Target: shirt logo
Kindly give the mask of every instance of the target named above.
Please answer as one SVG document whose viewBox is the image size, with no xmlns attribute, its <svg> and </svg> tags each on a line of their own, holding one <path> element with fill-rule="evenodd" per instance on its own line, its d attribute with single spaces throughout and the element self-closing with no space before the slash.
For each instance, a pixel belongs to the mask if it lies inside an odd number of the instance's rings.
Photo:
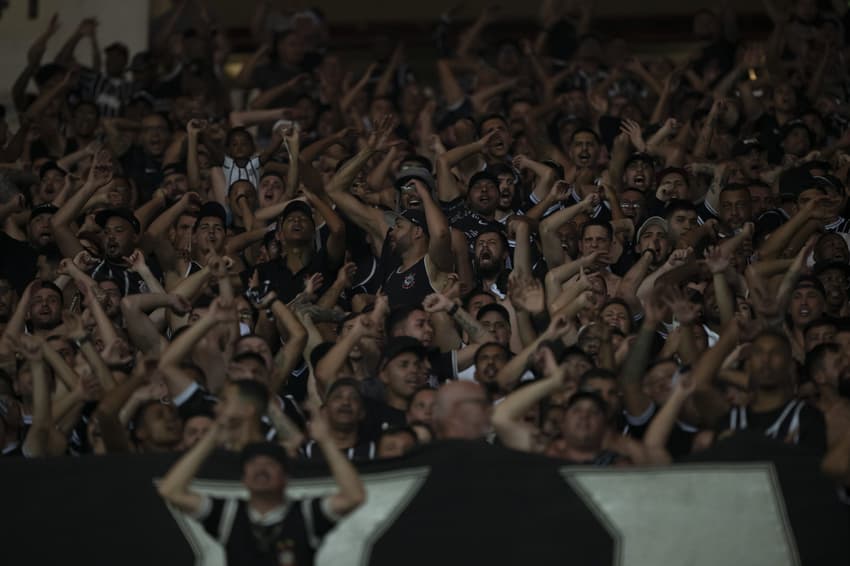
<svg viewBox="0 0 850 566">
<path fill-rule="evenodd" d="M 402 284 L 402 288 L 406 290 L 411 288 L 415 285 L 416 279 L 414 273 L 408 273 L 404 278 Z"/>
</svg>

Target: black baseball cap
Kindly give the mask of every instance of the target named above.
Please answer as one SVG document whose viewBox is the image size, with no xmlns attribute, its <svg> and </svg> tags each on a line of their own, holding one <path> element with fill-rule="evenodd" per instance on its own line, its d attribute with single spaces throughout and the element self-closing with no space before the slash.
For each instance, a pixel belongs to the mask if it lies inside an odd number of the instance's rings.
<svg viewBox="0 0 850 566">
<path fill-rule="evenodd" d="M 819 276 L 826 271 L 833 270 L 838 270 L 844 273 L 846 277 L 850 278 L 850 265 L 847 264 L 841 261 L 830 261 L 828 262 L 822 262 L 816 263 L 813 272 L 815 276 Z"/>
<path fill-rule="evenodd" d="M 400 336 L 391 338 L 386 342 L 382 358 L 381 367 L 396 357 L 404 353 L 414 353 L 418 358 L 423 359 L 426 355 L 426 350 L 420 341 L 415 338 L 407 336 Z"/>
<path fill-rule="evenodd" d="M 174 163 L 165 164 L 162 169 L 162 173 L 163 177 L 175 174 L 187 175 L 187 170 L 186 165 L 181 162 L 172 162 Z"/>
<path fill-rule="evenodd" d="M 655 162 L 652 156 L 647 153 L 643 152 L 635 152 L 630 155 L 624 164 L 624 168 L 626 168 L 633 162 L 638 161 L 642 161 L 649 165 L 649 166 L 654 168 Z"/>
<path fill-rule="evenodd" d="M 292 200 L 284 209 L 280 217 L 281 223 L 290 215 L 296 212 L 300 212 L 307 216 L 312 222 L 313 218 L 313 211 L 309 204 L 300 200 Z"/>
<path fill-rule="evenodd" d="M 29 220 L 31 221 L 38 216 L 44 214 L 54 214 L 60 209 L 54 205 L 49 203 L 45 203 L 32 208 L 31 211 Z"/>
<path fill-rule="evenodd" d="M 816 290 L 825 298 L 826 294 L 824 286 L 820 279 L 813 275 L 804 275 L 799 278 L 794 286 L 794 291 L 799 289 L 812 288 Z"/>
<path fill-rule="evenodd" d="M 423 210 L 419 209 L 406 209 L 398 213 L 399 212 L 389 211 L 385 212 L 385 219 L 390 226 L 394 225 L 397 218 L 402 218 L 421 228 L 428 236 L 430 235 L 427 223 L 427 219 Z"/>
<path fill-rule="evenodd" d="M 489 180 L 497 186 L 499 183 L 498 178 L 492 171 L 488 170 L 484 170 L 473 174 L 468 183 L 468 188 L 471 188 L 480 181 L 485 180 Z"/>
<path fill-rule="evenodd" d="M 118 217 L 122 218 L 131 224 L 134 230 L 137 234 L 141 232 L 141 227 L 139 221 L 131 210 L 126 208 L 110 208 L 108 209 L 102 210 L 96 214 L 95 219 L 96 224 L 102 228 L 104 228 L 107 221 L 113 217 Z"/>
<path fill-rule="evenodd" d="M 195 224 L 194 229 L 196 229 L 204 218 L 212 217 L 219 218 L 221 221 L 223 226 L 227 226 L 227 218 L 225 209 L 219 202 L 209 201 L 201 205 Z"/>
<path fill-rule="evenodd" d="M 278 462 L 287 473 L 290 469 L 290 462 L 288 457 L 284 448 L 278 444 L 270 442 L 257 442 L 249 444 L 243 448 L 240 457 L 240 466 L 242 467 L 251 460 L 258 456 L 267 456 Z"/>
</svg>

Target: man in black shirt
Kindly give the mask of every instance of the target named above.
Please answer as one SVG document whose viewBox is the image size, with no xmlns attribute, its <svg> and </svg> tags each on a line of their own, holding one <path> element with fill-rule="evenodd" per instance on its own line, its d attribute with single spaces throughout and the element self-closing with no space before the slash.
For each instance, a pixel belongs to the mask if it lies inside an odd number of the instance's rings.
<svg viewBox="0 0 850 566">
<path fill-rule="evenodd" d="M 190 490 L 189 485 L 203 463 L 216 446 L 222 429 L 219 423 L 174 465 L 159 485 L 159 492 L 167 502 L 200 520 L 207 531 L 225 547 L 228 563 L 232 566 L 247 564 L 258 565 L 311 565 L 322 538 L 333 528 L 336 522 L 362 504 L 366 496 L 364 487 L 356 471 L 335 445 L 325 418 L 316 412 L 310 424 L 310 435 L 319 444 L 337 485 L 337 491 L 331 495 L 300 500 L 288 500 L 285 493 L 288 476 L 288 459 L 283 448 L 271 443 L 249 444 L 242 452 L 242 480 L 249 494 L 247 500 L 213 498 Z"/>
</svg>

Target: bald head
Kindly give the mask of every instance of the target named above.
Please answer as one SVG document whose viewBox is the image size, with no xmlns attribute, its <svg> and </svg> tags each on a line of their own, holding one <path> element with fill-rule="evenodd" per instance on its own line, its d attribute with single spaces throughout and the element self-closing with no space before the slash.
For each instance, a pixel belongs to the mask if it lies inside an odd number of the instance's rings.
<svg viewBox="0 0 850 566">
<path fill-rule="evenodd" d="M 452 381 L 441 386 L 436 395 L 433 413 L 433 423 L 438 439 L 461 439 L 476 440 L 483 439 L 490 429 L 491 404 L 485 391 L 479 383 L 470 381 Z"/>
</svg>

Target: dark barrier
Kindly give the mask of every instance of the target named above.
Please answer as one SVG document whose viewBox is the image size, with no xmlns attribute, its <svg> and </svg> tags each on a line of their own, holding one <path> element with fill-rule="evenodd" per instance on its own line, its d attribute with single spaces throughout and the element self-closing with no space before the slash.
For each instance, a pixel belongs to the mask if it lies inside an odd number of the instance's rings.
<svg viewBox="0 0 850 566">
<path fill-rule="evenodd" d="M 847 510 L 837 503 L 834 488 L 818 474 L 816 466 L 792 448 L 755 437 L 739 436 L 700 457 L 714 462 L 645 470 L 567 468 L 552 460 L 477 443 L 453 442 L 432 446 L 404 459 L 360 467 L 369 491 L 369 502 L 331 533 L 317 556 L 317 565 L 538 565 L 559 564 L 653 566 L 660 564 L 832 565 L 849 563 Z M 222 564 L 221 552 L 192 521 L 169 509 L 157 495 L 153 482 L 164 474 L 175 457 L 117 455 L 76 459 L 6 460 L 0 463 L 2 551 L 3 564 L 159 565 Z M 195 488 L 214 494 L 239 493 L 237 457 L 216 453 L 201 473 Z M 296 496 L 325 491 L 332 485 L 320 468 L 301 467 L 289 490 Z M 756 459 L 762 463 L 726 463 Z"/>
</svg>

